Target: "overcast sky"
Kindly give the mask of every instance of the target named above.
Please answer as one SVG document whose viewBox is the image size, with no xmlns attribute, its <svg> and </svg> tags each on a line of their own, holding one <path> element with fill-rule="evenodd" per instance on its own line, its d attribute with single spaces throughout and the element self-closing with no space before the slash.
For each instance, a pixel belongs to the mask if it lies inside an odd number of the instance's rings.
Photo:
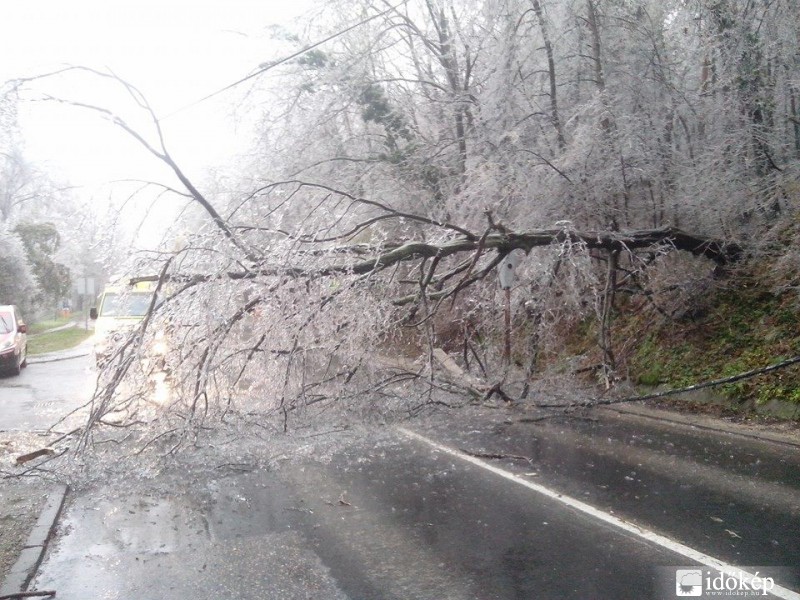
<svg viewBox="0 0 800 600">
<path fill-rule="evenodd" d="M 287 22 L 310 3 L 304 0 L 139 0 L 1 0 L 0 13 L 0 81 L 47 72 L 68 64 L 110 70 L 140 88 L 161 119 L 170 146 L 177 158 L 197 172 L 203 167 L 223 163 L 250 133 L 236 130 L 230 115 L 240 89 L 188 108 L 191 103 L 251 73 L 259 64 L 276 56 L 267 33 L 269 25 Z M 156 167 L 154 161 L 116 129 L 91 114 L 49 102 L 38 102 L 22 107 L 21 120 L 27 155 L 37 162 L 46 161 L 52 170 L 75 184 L 88 185 L 118 178 L 147 176 Z M 110 108 L 138 125 L 137 112 L 130 101 L 96 78 L 72 74 L 34 84 L 37 90 Z"/>
</svg>

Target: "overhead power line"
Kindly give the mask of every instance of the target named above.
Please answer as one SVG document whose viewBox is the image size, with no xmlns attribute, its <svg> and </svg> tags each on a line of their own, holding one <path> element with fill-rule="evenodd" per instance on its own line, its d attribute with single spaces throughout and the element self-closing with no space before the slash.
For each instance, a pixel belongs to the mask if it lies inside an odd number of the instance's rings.
<svg viewBox="0 0 800 600">
<path fill-rule="evenodd" d="M 252 79 L 278 66 L 294 59 L 328 42 L 391 12 L 407 2 L 409 0 L 403 0 L 383 11 L 360 21 L 323 39 L 304 47 L 296 52 L 272 62 L 262 65 L 254 72 L 180 108 L 158 120 L 161 121 L 202 103 Z"/>
</svg>

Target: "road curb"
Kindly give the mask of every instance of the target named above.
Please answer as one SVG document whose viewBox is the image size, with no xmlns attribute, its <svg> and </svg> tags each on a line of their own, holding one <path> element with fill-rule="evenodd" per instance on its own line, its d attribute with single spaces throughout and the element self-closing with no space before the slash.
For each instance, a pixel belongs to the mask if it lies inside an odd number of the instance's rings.
<svg viewBox="0 0 800 600">
<path fill-rule="evenodd" d="M 28 586 L 35 575 L 42 561 L 48 543 L 52 535 L 64 505 L 65 499 L 69 489 L 68 485 L 62 484 L 53 488 L 48 494 L 45 506 L 28 538 L 23 550 L 0 587 L 0 596 L 25 592 Z"/>
<path fill-rule="evenodd" d="M 706 430 L 745 437 L 800 448 L 800 435 L 794 435 L 787 433 L 761 430 L 752 426 L 736 423 L 728 423 L 715 418 L 702 415 L 687 415 L 670 411 L 631 404 L 632 405 L 612 405 L 601 409 L 622 414 Z"/>
<path fill-rule="evenodd" d="M 34 338 L 46 334 L 73 328 L 78 326 L 78 322 L 71 322 L 60 326 L 35 333 L 29 333 L 27 338 Z"/>
<path fill-rule="evenodd" d="M 62 361 L 86 356 L 92 353 L 94 345 L 94 335 L 90 337 L 71 348 L 63 350 L 35 355 L 29 355 L 27 358 L 28 364 L 38 364 Z"/>
<path fill-rule="evenodd" d="M 63 361 L 86 356 L 90 354 L 91 350 L 86 350 L 68 354 L 54 353 L 51 355 L 45 354 L 34 356 L 29 356 L 27 360 L 27 364 L 39 364 Z"/>
</svg>

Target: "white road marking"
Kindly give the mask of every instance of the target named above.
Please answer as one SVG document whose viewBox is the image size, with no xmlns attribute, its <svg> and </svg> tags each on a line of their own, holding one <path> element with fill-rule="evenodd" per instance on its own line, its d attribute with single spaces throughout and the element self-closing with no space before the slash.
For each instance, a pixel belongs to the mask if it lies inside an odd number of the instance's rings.
<svg viewBox="0 0 800 600">
<path fill-rule="evenodd" d="M 581 501 L 525 479 L 513 473 L 504 470 L 459 450 L 441 444 L 403 427 L 397 427 L 399 432 L 442 452 L 460 459 L 522 486 L 597 519 L 703 565 L 734 576 L 741 572 L 745 581 L 750 581 L 757 576 L 742 570 L 721 560 L 711 556 L 650 530 L 638 526 Z M 800 600 L 800 594 L 776 584 L 769 594 L 785 600 Z"/>
</svg>

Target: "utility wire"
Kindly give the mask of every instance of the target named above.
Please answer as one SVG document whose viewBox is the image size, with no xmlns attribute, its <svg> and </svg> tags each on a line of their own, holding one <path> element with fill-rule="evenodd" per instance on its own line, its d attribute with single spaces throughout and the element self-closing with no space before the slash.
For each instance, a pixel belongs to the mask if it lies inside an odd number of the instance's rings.
<svg viewBox="0 0 800 600">
<path fill-rule="evenodd" d="M 391 12 L 407 2 L 409 0 L 402 0 L 402 1 L 381 12 L 360 21 L 327 37 L 301 49 L 292 54 L 267 64 L 260 66 L 258 70 L 201 98 L 186 105 L 159 119 L 161 121 L 202 103 L 260 75 L 276 67 L 302 55 L 330 41 L 366 24 Z"/>
<path fill-rule="evenodd" d="M 606 399 L 590 399 L 586 401 L 567 404 L 545 403 L 536 403 L 535 406 L 539 408 L 570 408 L 609 405 L 662 398 L 711 387 L 715 387 L 732 383 L 789 367 L 796 364 L 800 363 L 800 356 L 793 357 L 765 367 L 742 372 L 732 376 L 703 382 L 678 389 L 674 389 L 637 396 Z"/>
</svg>

